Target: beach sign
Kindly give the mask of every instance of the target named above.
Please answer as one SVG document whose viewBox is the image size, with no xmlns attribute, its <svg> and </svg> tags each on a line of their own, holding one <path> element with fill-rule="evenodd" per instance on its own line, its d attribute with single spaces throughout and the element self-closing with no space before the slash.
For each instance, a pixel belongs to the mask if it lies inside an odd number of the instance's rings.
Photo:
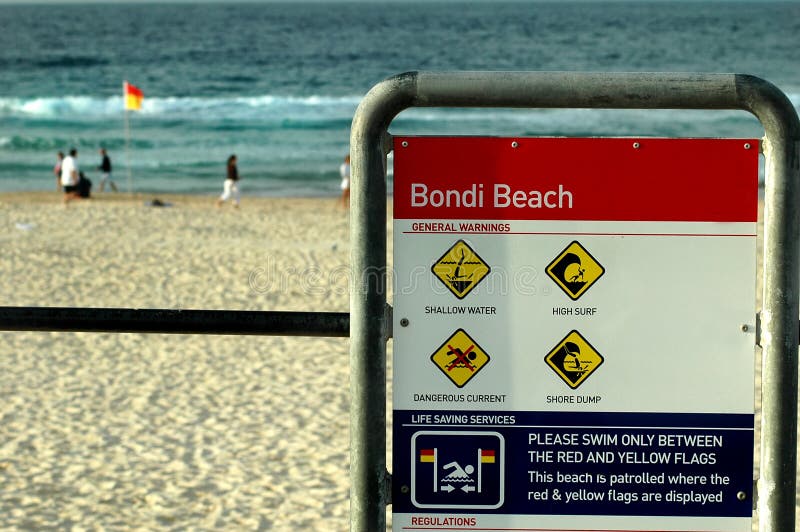
<svg viewBox="0 0 800 532">
<path fill-rule="evenodd" d="M 394 230 L 392 523 L 394 530 L 475 530 L 751 531 L 753 501 L 754 397 L 754 334 L 758 175 L 759 141 L 750 139 L 510 138 L 412 137 L 394 138 Z"/>
</svg>

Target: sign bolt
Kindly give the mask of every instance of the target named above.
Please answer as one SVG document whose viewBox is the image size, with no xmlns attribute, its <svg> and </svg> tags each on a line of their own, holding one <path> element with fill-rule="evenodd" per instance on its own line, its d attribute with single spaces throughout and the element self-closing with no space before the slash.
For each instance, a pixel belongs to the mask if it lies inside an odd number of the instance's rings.
<svg viewBox="0 0 800 532">
<path fill-rule="evenodd" d="M 737 494 L 737 499 L 741 501 L 742 501 L 746 500 L 747 496 L 746 492 L 740 491 Z"/>
<path fill-rule="evenodd" d="M 399 324 L 403 327 L 407 327 L 409 324 L 409 320 L 406 318 L 401 318 Z"/>
<path fill-rule="evenodd" d="M 745 143 L 744 145 L 744 149 L 749 150 L 751 147 L 750 143 Z"/>
<path fill-rule="evenodd" d="M 742 324 L 741 327 L 742 332 L 748 332 L 749 330 L 749 326 L 746 324 Z"/>
<path fill-rule="evenodd" d="M 517 141 L 512 141 L 511 146 L 513 148 L 517 148 L 519 145 Z"/>
<path fill-rule="evenodd" d="M 633 144 L 633 148 L 635 149 L 639 149 L 640 147 L 640 143 L 638 142 L 634 142 Z"/>
<path fill-rule="evenodd" d="M 400 489 L 401 493 L 406 494 L 410 491 L 409 487 L 407 485 L 403 485 Z"/>
</svg>

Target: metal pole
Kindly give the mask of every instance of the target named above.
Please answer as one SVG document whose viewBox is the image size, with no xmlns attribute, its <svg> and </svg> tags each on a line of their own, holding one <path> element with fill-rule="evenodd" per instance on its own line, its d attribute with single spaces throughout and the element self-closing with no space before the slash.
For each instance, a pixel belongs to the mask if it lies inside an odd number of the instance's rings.
<svg viewBox="0 0 800 532">
<path fill-rule="evenodd" d="M 392 117 L 411 101 L 406 98 L 409 94 L 405 82 L 389 80 L 377 91 L 367 95 L 361 103 L 354 117 L 351 135 L 351 267 L 353 272 L 350 298 L 351 318 L 350 382 L 351 392 L 350 422 L 351 432 L 351 495 L 350 499 L 351 531 L 384 531 L 389 488 L 386 474 L 386 410 L 386 344 L 390 324 L 387 318 L 386 239 L 386 150 L 388 135 L 386 129 Z M 387 100 L 383 94 L 399 91 Z"/>
<path fill-rule="evenodd" d="M 46 331 L 193 334 L 248 335 L 315 336 L 347 337 L 349 333 L 349 313 L 307 312 L 203 310 L 97 308 L 84 309 L 55 307 L 0 307 L 0 331 Z"/>
<path fill-rule="evenodd" d="M 762 90 L 760 80 L 739 87 L 739 91 L 751 111 L 759 118 L 767 133 L 764 143 L 766 182 L 765 195 L 763 303 L 762 316 L 762 421 L 760 474 L 758 485 L 760 499 L 759 512 L 760 531 L 777 532 L 795 530 L 797 439 L 798 335 L 798 236 L 800 200 L 800 129 L 793 106 L 780 91 Z"/>
<path fill-rule="evenodd" d="M 409 72 L 382 81 L 365 96 L 354 117 L 351 140 L 353 158 L 351 260 L 355 273 L 351 296 L 351 530 L 367 532 L 385 529 L 385 503 L 388 499 L 385 482 L 385 347 L 388 325 L 384 312 L 385 304 L 386 203 L 384 147 L 388 138 L 388 127 L 395 115 L 411 106 L 446 107 L 591 108 L 624 109 L 738 109 L 752 112 L 766 128 L 767 164 L 765 240 L 764 355 L 761 492 L 762 496 L 761 527 L 764 532 L 783 532 L 794 529 L 798 331 L 798 203 L 800 188 L 800 126 L 795 110 L 783 93 L 766 81 L 750 76 L 725 74 L 518 72 L 461 72 L 453 73 Z"/>
</svg>

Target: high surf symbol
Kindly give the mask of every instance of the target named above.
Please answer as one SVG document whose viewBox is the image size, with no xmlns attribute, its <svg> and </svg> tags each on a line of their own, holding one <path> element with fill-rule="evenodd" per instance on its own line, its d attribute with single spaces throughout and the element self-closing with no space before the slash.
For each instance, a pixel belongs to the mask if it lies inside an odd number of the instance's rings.
<svg viewBox="0 0 800 532">
<path fill-rule="evenodd" d="M 546 268 L 547 275 L 573 300 L 577 300 L 606 272 L 601 264 L 577 241 L 572 241 Z"/>
</svg>

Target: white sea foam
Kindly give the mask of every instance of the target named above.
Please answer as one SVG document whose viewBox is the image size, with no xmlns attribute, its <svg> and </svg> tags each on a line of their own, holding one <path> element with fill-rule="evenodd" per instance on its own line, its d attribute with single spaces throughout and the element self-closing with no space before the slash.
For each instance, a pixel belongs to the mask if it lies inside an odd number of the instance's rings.
<svg viewBox="0 0 800 532">
<path fill-rule="evenodd" d="M 314 113 L 323 117 L 344 116 L 351 117 L 360 100 L 358 96 L 341 97 L 318 95 L 304 97 L 264 95 L 259 96 L 227 98 L 172 97 L 145 96 L 140 114 L 150 116 L 168 117 L 203 112 L 220 117 L 232 112 L 251 113 L 279 113 L 286 116 Z M 121 115 L 124 111 L 122 97 L 97 98 L 85 96 L 65 96 L 24 99 L 18 98 L 0 98 L 0 116 L 39 117 L 100 117 Z M 561 118 L 566 122 L 582 121 L 592 116 L 592 111 L 584 109 L 523 110 L 515 109 L 465 109 L 417 108 L 401 113 L 401 120 L 406 117 L 413 120 L 434 122 L 446 117 L 451 120 L 467 122 L 500 119 L 511 122 L 548 121 Z M 787 95 L 795 107 L 800 107 L 800 94 L 793 93 Z M 640 116 L 641 111 L 616 111 L 623 116 Z"/>
<path fill-rule="evenodd" d="M 325 115 L 347 114 L 351 116 L 361 99 L 357 96 L 343 97 L 318 95 L 305 97 L 270 95 L 228 98 L 219 98 L 152 96 L 145 94 L 140 114 L 144 115 L 166 117 L 201 112 L 214 114 L 219 117 L 229 116 L 231 112 L 251 113 L 254 111 L 268 113 L 278 112 L 286 115 L 299 114 L 306 112 L 321 113 Z M 0 98 L 0 116 L 39 117 L 101 117 L 121 115 L 124 111 L 122 96 L 103 98 L 80 96 L 63 96 L 65 97 L 19 98 Z"/>
</svg>

